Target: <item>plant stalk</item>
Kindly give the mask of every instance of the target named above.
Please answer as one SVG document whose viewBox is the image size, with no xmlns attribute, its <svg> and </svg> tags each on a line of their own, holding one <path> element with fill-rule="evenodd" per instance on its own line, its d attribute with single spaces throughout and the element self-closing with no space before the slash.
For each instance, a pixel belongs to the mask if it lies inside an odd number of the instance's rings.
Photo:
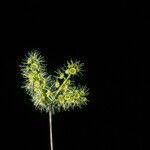
<svg viewBox="0 0 150 150">
<path fill-rule="evenodd" d="M 52 130 L 52 108 L 50 105 L 49 114 L 49 125 L 50 139 L 50 150 L 53 150 L 53 143 Z M 68 76 L 62 84 L 57 91 L 56 90 L 55 97 L 56 97 L 59 92 L 64 84 L 67 82 L 70 77 L 70 75 L 68 75 Z"/>
<path fill-rule="evenodd" d="M 53 150 L 53 143 L 52 130 L 52 110 L 50 106 L 49 115 L 49 125 L 50 139 L 50 150 Z"/>
<path fill-rule="evenodd" d="M 55 94 L 55 98 L 57 95 L 60 91 L 65 83 L 67 82 L 71 75 L 68 75 L 68 76 L 61 85 L 58 89 Z"/>
</svg>

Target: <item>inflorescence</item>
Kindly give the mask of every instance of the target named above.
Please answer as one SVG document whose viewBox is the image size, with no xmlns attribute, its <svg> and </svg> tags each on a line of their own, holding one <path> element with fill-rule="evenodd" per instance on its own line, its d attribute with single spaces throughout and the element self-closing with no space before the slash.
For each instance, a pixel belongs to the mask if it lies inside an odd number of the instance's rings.
<svg viewBox="0 0 150 150">
<path fill-rule="evenodd" d="M 41 109 L 39 110 L 48 112 L 51 108 L 54 114 L 55 111 L 60 111 L 61 109 L 66 110 L 70 110 L 72 107 L 72 109 L 77 106 L 80 107 L 87 104 L 87 100 L 88 90 L 85 86 L 76 86 L 73 77 L 80 74 L 82 72 L 83 66 L 85 64 L 78 62 L 80 61 L 74 61 L 72 60 L 67 62 L 67 65 L 64 66 L 60 69 L 56 71 L 56 75 L 52 76 L 47 74 L 45 62 L 44 58 L 41 56 L 39 52 L 34 50 L 34 51 L 29 52 L 26 58 L 23 62 L 21 66 L 21 72 L 23 76 L 25 79 L 23 86 L 27 92 L 31 97 L 34 104 L 36 108 Z"/>
</svg>

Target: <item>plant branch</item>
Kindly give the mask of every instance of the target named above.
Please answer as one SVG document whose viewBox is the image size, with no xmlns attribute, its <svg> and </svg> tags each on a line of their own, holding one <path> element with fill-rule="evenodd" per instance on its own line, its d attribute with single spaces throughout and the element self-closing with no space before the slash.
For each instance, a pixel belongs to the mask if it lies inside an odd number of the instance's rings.
<svg viewBox="0 0 150 150">
<path fill-rule="evenodd" d="M 68 75 L 68 76 L 61 85 L 58 89 L 55 94 L 55 98 L 57 95 L 60 91 L 65 83 L 67 82 L 71 75 Z"/>
</svg>

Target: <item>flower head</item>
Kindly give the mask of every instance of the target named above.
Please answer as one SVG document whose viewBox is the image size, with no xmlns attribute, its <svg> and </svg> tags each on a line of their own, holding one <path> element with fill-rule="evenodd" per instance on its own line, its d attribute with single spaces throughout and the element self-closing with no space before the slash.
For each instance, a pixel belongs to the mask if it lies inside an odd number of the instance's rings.
<svg viewBox="0 0 150 150">
<path fill-rule="evenodd" d="M 51 105 L 52 110 L 56 111 L 61 109 L 66 110 L 70 110 L 68 109 L 73 108 L 76 106 L 81 107 L 82 105 L 86 105 L 87 101 L 87 99 L 88 91 L 86 87 L 76 87 L 74 83 L 75 82 L 72 77 L 76 75 L 77 75 L 83 71 L 82 66 L 83 68 L 83 63 L 78 62 L 80 61 L 75 61 L 71 60 L 70 62 L 67 62 L 67 65 L 57 71 L 57 76 L 48 76 L 44 59 L 40 54 L 40 53 L 36 51 L 33 51 L 29 52 L 21 67 L 21 71 L 22 75 L 25 79 L 24 86 L 23 86 L 27 92 L 32 98 L 33 104 L 34 102 L 35 107 L 43 111 L 44 110 L 48 112 Z"/>
<path fill-rule="evenodd" d="M 77 75 L 77 74 L 82 72 L 83 71 L 82 68 L 84 64 L 79 62 L 80 61 L 75 61 L 74 63 L 72 59 L 70 62 L 68 60 L 66 68 L 65 73 L 69 75 Z"/>
</svg>

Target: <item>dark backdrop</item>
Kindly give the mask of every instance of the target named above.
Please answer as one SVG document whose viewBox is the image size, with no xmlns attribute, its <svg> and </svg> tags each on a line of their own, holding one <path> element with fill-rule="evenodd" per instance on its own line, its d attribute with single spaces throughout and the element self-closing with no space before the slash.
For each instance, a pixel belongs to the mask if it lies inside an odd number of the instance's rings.
<svg viewBox="0 0 150 150">
<path fill-rule="evenodd" d="M 1 52 L 2 68 L 1 73 L 3 77 L 1 80 L 3 89 L 1 98 L 2 122 L 2 141 L 3 149 L 28 150 L 49 150 L 49 137 L 48 114 L 42 113 L 36 111 L 29 99 L 24 90 L 20 88 L 23 80 L 20 74 L 20 66 L 22 58 L 32 49 L 38 49 L 47 61 L 49 73 L 53 73 L 53 70 L 61 67 L 69 58 L 78 59 L 85 63 L 85 72 L 83 77 L 79 77 L 78 81 L 88 86 L 90 90 L 89 101 L 88 105 L 81 110 L 77 109 L 73 111 L 59 113 L 53 116 L 53 130 L 54 150 L 95 150 L 93 149 L 109 150 L 116 149 L 114 150 L 131 149 L 142 150 L 142 136 L 143 132 L 142 123 L 142 104 L 145 99 L 149 99 L 149 77 L 150 73 L 148 68 L 150 63 L 148 52 L 149 48 L 149 39 L 150 27 L 149 12 L 147 4 L 137 1 L 132 3 L 125 0 L 121 0 L 118 4 L 114 2 L 109 3 L 93 4 L 87 3 L 83 4 L 79 3 L 69 4 L 58 4 L 54 5 L 50 3 L 45 3 L 41 1 L 31 1 L 21 2 L 16 5 L 14 3 L 7 5 L 8 14 L 4 12 L 5 16 L 6 29 L 3 38 L 6 42 L 2 48 Z"/>
</svg>

